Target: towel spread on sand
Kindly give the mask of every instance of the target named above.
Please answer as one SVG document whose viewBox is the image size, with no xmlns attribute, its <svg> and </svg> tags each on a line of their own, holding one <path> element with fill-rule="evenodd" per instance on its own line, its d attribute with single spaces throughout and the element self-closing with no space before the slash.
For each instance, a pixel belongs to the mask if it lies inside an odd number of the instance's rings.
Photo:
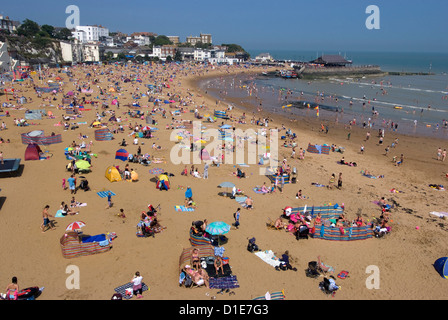
<svg viewBox="0 0 448 320">
<path fill-rule="evenodd" d="M 437 212 L 434 211 L 430 212 L 430 214 L 441 218 L 446 217 L 448 217 L 448 212 Z"/>
<path fill-rule="evenodd" d="M 108 196 L 108 193 L 109 191 L 101 191 L 97 193 L 101 198 L 104 198 Z M 111 193 L 112 196 L 115 196 L 116 194 L 114 192 L 110 191 Z"/>
<path fill-rule="evenodd" d="M 131 289 L 133 288 L 133 284 L 134 283 L 130 282 L 126 284 L 125 284 L 114 289 L 114 291 L 120 294 L 121 294 L 124 299 L 128 299 L 132 298 L 132 296 L 126 295 L 126 289 Z M 144 283 L 142 281 L 142 292 L 149 290 L 148 286 Z"/>
<path fill-rule="evenodd" d="M 246 202 L 247 197 L 243 196 L 244 197 L 235 197 L 235 199 L 242 207 L 246 207 L 245 200 Z"/>
<path fill-rule="evenodd" d="M 267 250 L 265 251 L 261 251 L 255 252 L 256 257 L 257 256 L 265 262 L 273 267 L 279 266 L 280 265 L 280 261 L 275 259 L 275 256 L 272 250 Z"/>
<path fill-rule="evenodd" d="M 210 278 L 209 283 L 209 288 L 212 289 L 230 289 L 239 288 L 239 284 L 236 276 L 232 275 L 227 277 L 214 278 Z"/>
<path fill-rule="evenodd" d="M 174 207 L 176 212 L 191 212 L 196 210 L 193 208 L 189 208 L 185 206 L 179 205 L 175 205 Z"/>
</svg>

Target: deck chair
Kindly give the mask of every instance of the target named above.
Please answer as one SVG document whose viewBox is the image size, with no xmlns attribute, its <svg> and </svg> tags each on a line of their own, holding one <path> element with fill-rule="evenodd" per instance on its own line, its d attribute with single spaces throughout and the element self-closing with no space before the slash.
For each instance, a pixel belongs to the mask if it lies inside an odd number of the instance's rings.
<svg viewBox="0 0 448 320">
<path fill-rule="evenodd" d="M 318 256 L 318 266 L 321 271 L 326 274 L 327 273 L 333 274 L 335 270 L 332 266 L 327 265 L 321 261 L 320 256 Z"/>
</svg>

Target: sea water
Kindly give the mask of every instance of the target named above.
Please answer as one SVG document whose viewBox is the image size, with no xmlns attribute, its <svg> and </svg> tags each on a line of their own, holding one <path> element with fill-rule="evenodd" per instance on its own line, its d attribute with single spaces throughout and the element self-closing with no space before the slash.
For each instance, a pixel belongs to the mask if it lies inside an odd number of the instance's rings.
<svg viewBox="0 0 448 320">
<path fill-rule="evenodd" d="M 445 126 L 448 115 L 448 76 L 443 71 L 429 75 L 390 75 L 378 77 L 365 77 L 361 78 L 341 76 L 322 79 L 307 80 L 303 79 L 286 79 L 261 75 L 255 76 L 241 76 L 234 78 L 224 78 L 204 81 L 201 85 L 204 89 L 216 89 L 209 92 L 215 94 L 217 98 L 224 99 L 228 97 L 244 98 L 252 97 L 263 110 L 281 114 L 312 117 L 317 118 L 317 112 L 315 108 L 319 105 L 319 119 L 335 121 L 346 124 L 354 120 L 360 125 L 366 124 L 373 130 L 386 127 L 394 130 L 397 125 L 397 131 L 406 134 L 422 135 L 443 138 L 448 138 L 448 130 Z M 377 57 L 377 62 L 381 62 L 378 56 L 388 61 L 386 68 L 379 64 L 382 70 L 389 71 L 424 72 L 423 68 L 427 61 L 436 61 L 434 71 L 448 70 L 448 59 L 442 59 L 446 55 L 440 54 L 403 54 L 399 64 L 394 62 L 399 54 L 393 55 L 387 59 L 388 54 L 371 54 Z M 373 58 L 371 63 L 362 60 L 362 64 L 377 64 Z"/>
</svg>

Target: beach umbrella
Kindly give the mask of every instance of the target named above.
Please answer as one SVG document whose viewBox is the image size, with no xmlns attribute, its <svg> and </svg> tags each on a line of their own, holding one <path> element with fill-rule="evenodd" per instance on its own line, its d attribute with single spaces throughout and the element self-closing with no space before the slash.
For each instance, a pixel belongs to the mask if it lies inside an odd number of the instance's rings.
<svg viewBox="0 0 448 320">
<path fill-rule="evenodd" d="M 90 168 L 91 166 L 91 165 L 88 161 L 84 160 L 79 160 L 75 162 L 75 166 L 76 165 L 78 169 L 85 170 Z"/>
<path fill-rule="evenodd" d="M 216 221 L 218 222 L 213 222 L 207 225 L 206 230 L 206 232 L 212 235 L 221 235 L 225 234 L 229 232 L 231 227 L 230 225 L 225 223 L 221 221 Z"/>
<path fill-rule="evenodd" d="M 224 125 L 219 128 L 224 129 L 229 129 L 233 127 L 227 124 Z"/>
<path fill-rule="evenodd" d="M 227 189 L 226 192 L 228 196 L 228 188 L 234 188 L 235 186 L 235 184 L 231 182 L 224 182 L 219 185 L 217 186 L 223 188 L 225 188 Z"/>
<path fill-rule="evenodd" d="M 225 182 L 221 183 L 218 187 L 225 188 L 231 188 L 235 187 L 235 184 L 231 182 Z"/>
<path fill-rule="evenodd" d="M 77 221 L 72 223 L 67 226 L 66 231 L 72 231 L 80 229 L 85 226 L 87 225 L 83 222 L 81 221 Z"/>
</svg>

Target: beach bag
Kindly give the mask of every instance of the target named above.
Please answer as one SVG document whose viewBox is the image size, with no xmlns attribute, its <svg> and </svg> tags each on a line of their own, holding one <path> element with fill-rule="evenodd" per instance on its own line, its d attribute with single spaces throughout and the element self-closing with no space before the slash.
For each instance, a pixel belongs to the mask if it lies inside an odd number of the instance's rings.
<svg viewBox="0 0 448 320">
<path fill-rule="evenodd" d="M 249 238 L 249 244 L 248 242 L 247 250 L 252 253 L 256 251 L 259 251 L 259 249 L 255 242 L 256 240 L 255 238 L 251 238 L 250 240 Z"/>
<path fill-rule="evenodd" d="M 350 272 L 347 271 L 342 271 L 336 276 L 341 279 L 346 279 L 348 277 L 348 273 Z"/>
</svg>

